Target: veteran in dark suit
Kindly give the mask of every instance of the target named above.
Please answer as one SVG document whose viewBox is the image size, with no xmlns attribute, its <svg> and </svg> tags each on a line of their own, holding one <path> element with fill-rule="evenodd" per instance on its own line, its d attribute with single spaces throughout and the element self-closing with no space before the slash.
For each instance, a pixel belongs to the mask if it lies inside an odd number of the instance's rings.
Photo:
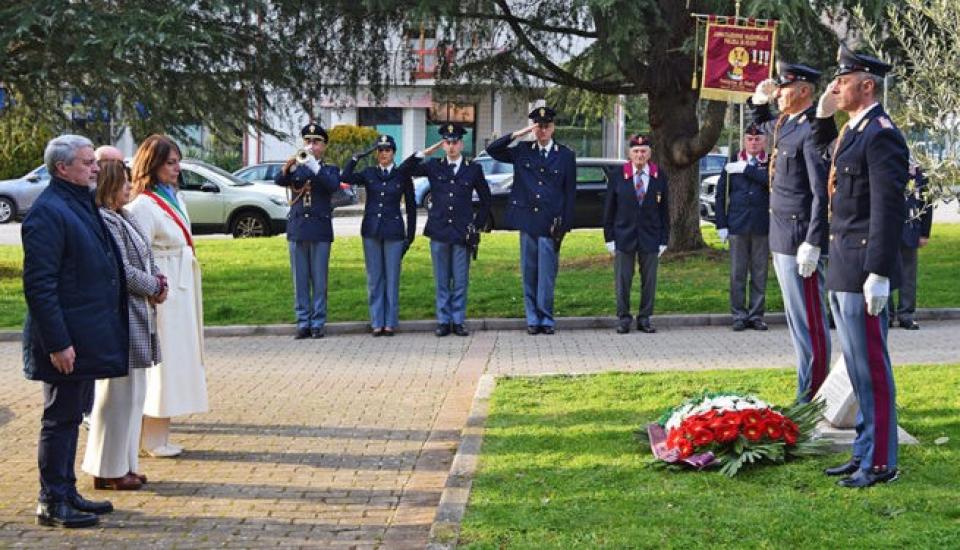
<svg viewBox="0 0 960 550">
<path fill-rule="evenodd" d="M 553 140 L 555 111 L 548 107 L 539 107 L 528 114 L 532 124 L 524 129 L 505 135 L 489 144 L 486 150 L 494 159 L 514 165 L 514 179 L 505 216 L 507 225 L 520 231 L 520 258 L 527 329 L 530 335 L 555 333 L 554 296 L 561 242 L 565 234 L 572 228 L 574 217 L 574 203 L 576 196 L 576 156 L 571 149 Z M 510 143 L 533 132 L 536 139 L 532 142 L 521 142 L 511 148 Z"/>
<path fill-rule="evenodd" d="M 831 254 L 826 281 L 843 356 L 859 406 L 858 420 L 851 461 L 825 471 L 829 475 L 845 475 L 838 483 L 843 487 L 862 488 L 898 478 L 898 452 L 896 395 L 892 368 L 887 347 L 887 303 L 890 293 L 900 282 L 900 246 L 906 213 L 904 193 L 908 179 L 908 150 L 903 136 L 878 102 L 882 96 L 883 76 L 893 67 L 876 58 L 841 48 L 836 78 L 824 95 L 817 114 L 830 117 L 837 108 L 849 114 L 849 120 L 830 149 L 831 163 L 829 181 L 831 221 L 830 232 Z"/>
<path fill-rule="evenodd" d="M 902 279 L 898 290 L 899 308 L 896 304 L 892 292 L 888 303 L 889 325 L 892 328 L 897 321 L 900 327 L 909 330 L 917 330 L 921 327 L 914 319 L 916 304 L 918 260 L 919 249 L 927 245 L 932 231 L 933 209 L 927 196 L 927 181 L 921 168 L 913 163 L 910 167 L 910 174 L 905 195 L 906 219 L 904 223 L 900 247 Z"/>
<path fill-rule="evenodd" d="M 761 83 L 750 101 L 753 106 L 753 120 L 769 137 L 772 148 L 769 167 L 770 181 L 770 220 L 769 243 L 776 274 L 780 284 L 788 326 L 798 361 L 797 400 L 810 401 L 826 378 L 831 351 L 823 277 L 828 232 L 826 180 L 828 167 L 823 157 L 823 141 L 835 128 L 830 120 L 817 121 L 813 102 L 815 86 L 821 72 L 803 65 L 780 63 L 778 80 L 768 80 Z M 771 114 L 769 99 L 776 99 L 779 115 Z"/>
<path fill-rule="evenodd" d="M 367 191 L 367 199 L 361 226 L 367 281 L 372 336 L 393 336 L 399 321 L 399 286 L 402 258 L 415 238 L 416 224 L 416 204 L 410 172 L 416 162 L 409 160 L 399 167 L 395 166 L 396 143 L 392 136 L 381 134 L 372 148 L 351 158 L 345 166 L 341 178 L 342 182 L 365 187 Z M 360 159 L 376 152 L 376 166 L 370 166 L 359 172 L 354 170 Z M 406 217 L 406 227 L 401 212 L 401 201 L 405 203 Z"/>
<path fill-rule="evenodd" d="M 629 140 L 629 162 L 623 166 L 622 177 L 613 178 L 608 182 L 603 219 L 604 235 L 608 251 L 614 255 L 617 302 L 618 334 L 629 333 L 632 319 L 630 312 L 630 292 L 636 264 L 639 269 L 641 286 L 639 310 L 636 320 L 638 330 L 647 333 L 657 332 L 650 322 L 654 307 L 659 258 L 667 247 L 669 236 L 668 176 L 655 164 L 650 162 L 651 146 L 648 137 L 637 135 Z"/>
<path fill-rule="evenodd" d="M 413 177 L 424 176 L 428 178 L 433 199 L 423 235 L 431 239 L 430 247 L 436 287 L 436 305 L 437 327 L 434 333 L 441 338 L 453 332 L 460 337 L 470 334 L 465 325 L 470 262 L 479 244 L 479 230 L 484 227 L 489 216 L 491 195 L 482 168 L 462 156 L 465 129 L 457 123 L 448 123 L 440 126 L 441 141 L 404 162 L 404 172 L 409 161 L 423 161 L 410 169 Z M 443 159 L 427 158 L 442 147 L 445 153 Z M 474 191 L 480 201 L 475 212 L 473 204 Z"/>
<path fill-rule="evenodd" d="M 742 331 L 748 328 L 761 331 L 769 329 L 764 321 L 765 294 L 768 271 L 769 245 L 769 177 L 765 135 L 759 126 L 752 124 L 743 132 L 744 147 L 731 162 L 726 164 L 719 177 L 716 193 L 716 226 L 721 243 L 729 240 L 731 265 L 730 280 L 730 301 L 734 331 Z M 750 278 L 749 300 L 747 300 L 747 274 Z"/>
<path fill-rule="evenodd" d="M 23 283 L 30 321 L 24 371 L 29 379 L 43 381 L 44 402 L 38 450 L 40 487 L 37 522 L 46 526 L 83 527 L 98 523 L 97 515 L 114 510 L 109 501 L 93 502 L 81 497 L 77 491 L 74 467 L 78 434 L 86 396 L 90 394 L 95 379 L 126 376 L 128 372 L 128 319 L 125 278 L 120 251 L 100 217 L 89 187 L 95 182 L 98 171 L 91 142 L 82 136 L 64 135 L 49 141 L 43 158 L 51 176 L 51 182 L 34 203 L 21 228 L 24 253 Z"/>
<path fill-rule="evenodd" d="M 287 235 L 295 297 L 295 309 L 297 328 L 295 339 L 324 337 L 327 312 L 327 285 L 330 250 L 333 239 L 331 196 L 340 189 L 340 176 L 338 167 L 323 163 L 322 159 L 328 143 L 328 134 L 319 124 L 309 123 L 300 130 L 304 146 L 295 157 L 289 160 L 275 178 L 275 184 L 290 188 L 290 210 L 288 214 Z"/>
</svg>

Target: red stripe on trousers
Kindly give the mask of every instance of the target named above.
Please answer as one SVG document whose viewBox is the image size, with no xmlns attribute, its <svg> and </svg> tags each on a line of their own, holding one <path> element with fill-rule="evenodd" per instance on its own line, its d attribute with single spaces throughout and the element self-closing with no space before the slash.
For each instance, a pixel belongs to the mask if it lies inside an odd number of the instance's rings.
<svg viewBox="0 0 960 550">
<path fill-rule="evenodd" d="M 809 277 L 803 279 L 803 283 L 808 326 L 814 358 L 810 392 L 810 397 L 816 394 L 825 379 L 827 370 L 825 352 L 826 346 L 819 289 L 818 275 L 815 273 Z"/>
<path fill-rule="evenodd" d="M 889 455 L 890 390 L 883 350 L 882 330 L 880 316 L 872 316 L 864 312 L 868 362 L 874 405 L 874 449 L 872 467 L 886 467 Z"/>
</svg>

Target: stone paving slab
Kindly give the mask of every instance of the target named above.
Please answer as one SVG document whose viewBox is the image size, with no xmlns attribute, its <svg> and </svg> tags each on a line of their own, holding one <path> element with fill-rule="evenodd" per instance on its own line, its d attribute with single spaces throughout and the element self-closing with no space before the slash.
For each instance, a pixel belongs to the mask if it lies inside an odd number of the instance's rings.
<svg viewBox="0 0 960 550">
<path fill-rule="evenodd" d="M 794 360 L 785 327 L 774 327 L 768 332 L 733 333 L 724 327 L 668 328 L 654 335 L 633 333 L 622 336 L 607 330 L 560 331 L 556 335 L 531 337 L 516 331 L 486 330 L 464 339 L 409 332 L 390 339 L 348 335 L 296 342 L 285 336 L 224 337 L 206 340 L 211 412 L 176 419 L 173 438 L 188 450 L 178 459 L 143 459 L 141 468 L 151 482 L 140 492 L 93 491 L 91 478 L 78 470 L 80 491 L 87 497 L 112 499 L 117 509 L 96 529 L 61 531 L 35 526 L 33 516 L 37 489 L 36 446 L 41 400 L 40 385 L 22 379 L 19 343 L 0 343 L 0 547 L 245 547 L 287 546 L 375 548 L 424 548 L 481 374 L 518 375 L 551 372 L 582 372 L 791 366 Z M 891 354 L 895 364 L 960 361 L 960 321 L 928 322 L 919 332 L 891 331 Z M 86 439 L 82 432 L 79 459 Z"/>
</svg>

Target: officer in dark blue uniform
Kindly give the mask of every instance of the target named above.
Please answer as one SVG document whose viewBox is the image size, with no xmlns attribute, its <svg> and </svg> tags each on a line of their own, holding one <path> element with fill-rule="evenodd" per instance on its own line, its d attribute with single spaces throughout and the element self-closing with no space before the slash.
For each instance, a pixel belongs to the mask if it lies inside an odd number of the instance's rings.
<svg viewBox="0 0 960 550">
<path fill-rule="evenodd" d="M 295 311 L 297 319 L 296 339 L 323 338 L 327 307 L 327 280 L 330 249 L 333 239 L 331 195 L 340 189 L 339 169 L 335 166 L 323 164 L 322 157 L 327 147 L 328 135 L 319 124 L 309 123 L 300 130 L 304 145 L 295 157 L 289 160 L 275 179 L 275 183 L 289 188 L 291 208 L 288 215 L 287 236 L 295 295 Z"/>
<path fill-rule="evenodd" d="M 488 145 L 487 151 L 494 159 L 514 165 L 514 179 L 505 216 L 507 225 L 520 231 L 521 268 L 527 328 L 529 334 L 553 334 L 555 330 L 554 309 L 554 295 L 560 245 L 565 234 L 572 228 L 576 193 L 576 156 L 571 149 L 553 140 L 555 111 L 548 107 L 540 107 L 530 112 L 529 117 L 533 124 L 523 129 L 501 137 Z M 513 147 L 508 147 L 512 141 L 532 133 L 536 136 L 534 142 L 522 142 Z"/>
<path fill-rule="evenodd" d="M 831 351 L 823 278 L 824 260 L 827 249 L 827 164 L 823 157 L 823 140 L 831 130 L 830 121 L 817 121 L 813 103 L 815 86 L 821 72 L 803 65 L 780 63 L 778 80 L 761 82 L 751 100 L 754 120 L 770 138 L 772 148 L 770 159 L 770 220 L 769 245 L 772 252 L 775 271 L 781 287 L 787 321 L 798 360 L 797 400 L 808 401 L 814 396 L 826 377 Z M 773 116 L 768 105 L 769 99 L 776 99 L 780 115 Z"/>
<path fill-rule="evenodd" d="M 637 319 L 637 329 L 646 333 L 656 332 L 649 319 L 653 313 L 659 258 L 666 249 L 669 237 L 668 176 L 655 164 L 650 162 L 651 144 L 647 136 L 632 136 L 629 142 L 629 161 L 623 167 L 621 178 L 613 178 L 608 182 L 604 212 L 604 235 L 608 251 L 615 256 L 615 275 L 617 299 L 618 334 L 629 333 L 631 323 L 630 304 L 630 294 L 635 266 L 639 267 L 641 286 L 640 304 Z"/>
<path fill-rule="evenodd" d="M 830 149 L 832 161 L 829 179 L 831 222 L 830 232 L 831 254 L 826 280 L 841 347 L 854 392 L 860 405 L 851 461 L 825 471 L 829 475 L 848 475 L 838 483 L 845 487 L 864 487 L 897 479 L 898 446 L 894 378 L 887 348 L 887 303 L 890 290 L 897 287 L 900 279 L 900 243 L 905 214 L 904 194 L 908 178 L 908 150 L 904 138 L 879 103 L 882 96 L 883 77 L 892 67 L 876 58 L 851 52 L 842 48 L 836 77 L 821 101 L 820 115 L 830 116 L 838 107 L 851 117 Z"/>
<path fill-rule="evenodd" d="M 394 166 L 396 147 L 395 139 L 388 135 L 380 135 L 372 148 L 351 158 L 344 168 L 341 178 L 343 182 L 367 187 L 367 198 L 361 227 L 368 289 L 368 298 L 372 336 L 393 336 L 398 325 L 400 271 L 403 255 L 414 240 L 416 228 L 416 208 L 414 192 L 410 172 L 417 161 L 409 160 L 399 167 Z M 356 162 L 374 152 L 378 155 L 376 165 L 368 167 L 360 172 L 354 172 Z M 401 213 L 401 199 L 405 202 L 406 214 L 406 230 Z"/>
<path fill-rule="evenodd" d="M 447 336 L 452 331 L 459 336 L 469 335 L 465 325 L 470 259 L 479 244 L 479 229 L 484 227 L 489 215 L 491 195 L 482 168 L 462 157 L 464 128 L 455 122 L 440 126 L 441 141 L 404 162 L 424 160 L 410 169 L 412 177 L 427 176 L 433 200 L 429 210 L 424 235 L 432 240 L 430 246 L 436 286 L 436 312 L 438 324 L 435 332 L 438 337 Z M 445 153 L 444 159 L 424 159 L 442 147 Z M 474 213 L 473 200 L 474 191 L 479 199 L 478 209 Z"/>
<path fill-rule="evenodd" d="M 898 319 L 900 327 L 909 330 L 919 330 L 919 325 L 914 319 L 916 305 L 918 250 L 928 243 L 932 229 L 933 209 L 927 197 L 927 181 L 920 167 L 914 163 L 910 168 L 910 176 L 905 197 L 905 203 L 907 214 L 903 229 L 900 247 L 902 279 L 898 290 L 899 307 L 896 306 L 892 291 L 888 306 L 890 328 Z"/>
<path fill-rule="evenodd" d="M 730 280 L 730 300 L 734 331 L 742 331 L 749 327 L 756 330 L 768 330 L 764 319 L 765 293 L 768 271 L 769 243 L 769 184 L 768 161 L 765 150 L 767 138 L 759 126 L 752 124 L 744 132 L 744 147 L 720 174 L 716 191 L 716 225 L 721 242 L 726 242 L 729 238 L 731 267 Z M 748 272 L 750 279 L 749 303 L 745 307 Z"/>
</svg>

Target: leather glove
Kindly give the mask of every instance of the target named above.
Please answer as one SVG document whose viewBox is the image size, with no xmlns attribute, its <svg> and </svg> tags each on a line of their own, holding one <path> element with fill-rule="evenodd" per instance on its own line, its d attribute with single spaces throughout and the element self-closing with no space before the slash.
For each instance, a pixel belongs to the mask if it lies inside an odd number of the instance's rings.
<svg viewBox="0 0 960 550">
<path fill-rule="evenodd" d="M 816 113 L 816 118 L 830 118 L 838 111 L 838 105 L 839 95 L 833 93 L 836 81 L 832 81 L 828 85 L 823 93 L 820 97 L 817 104 Z"/>
<path fill-rule="evenodd" d="M 890 283 L 888 278 L 870 272 L 863 286 L 864 295 L 867 314 L 873 316 L 879 315 L 887 304 L 890 293 Z"/>
<path fill-rule="evenodd" d="M 809 244 L 804 241 L 797 250 L 796 261 L 798 265 L 798 271 L 802 278 L 809 278 L 816 270 L 820 255 L 820 248 Z"/>
<path fill-rule="evenodd" d="M 615 255 L 616 248 L 615 243 L 615 241 L 608 241 L 610 242 L 606 242 L 606 247 L 610 255 Z"/>
<path fill-rule="evenodd" d="M 772 79 L 766 79 L 758 84 L 756 89 L 751 99 L 752 103 L 755 105 L 763 105 L 768 103 L 777 87 L 776 81 Z"/>
<path fill-rule="evenodd" d="M 747 165 L 747 161 L 737 161 L 735 162 L 729 162 L 725 165 L 724 170 L 729 174 L 740 174 L 744 172 Z"/>
<path fill-rule="evenodd" d="M 662 256 L 662 255 L 667 249 L 667 245 L 660 245 L 659 247 L 658 258 Z"/>
<path fill-rule="evenodd" d="M 722 228 L 717 230 L 718 236 L 722 244 L 725 244 L 727 241 L 729 236 L 729 232 L 728 228 Z"/>
</svg>

